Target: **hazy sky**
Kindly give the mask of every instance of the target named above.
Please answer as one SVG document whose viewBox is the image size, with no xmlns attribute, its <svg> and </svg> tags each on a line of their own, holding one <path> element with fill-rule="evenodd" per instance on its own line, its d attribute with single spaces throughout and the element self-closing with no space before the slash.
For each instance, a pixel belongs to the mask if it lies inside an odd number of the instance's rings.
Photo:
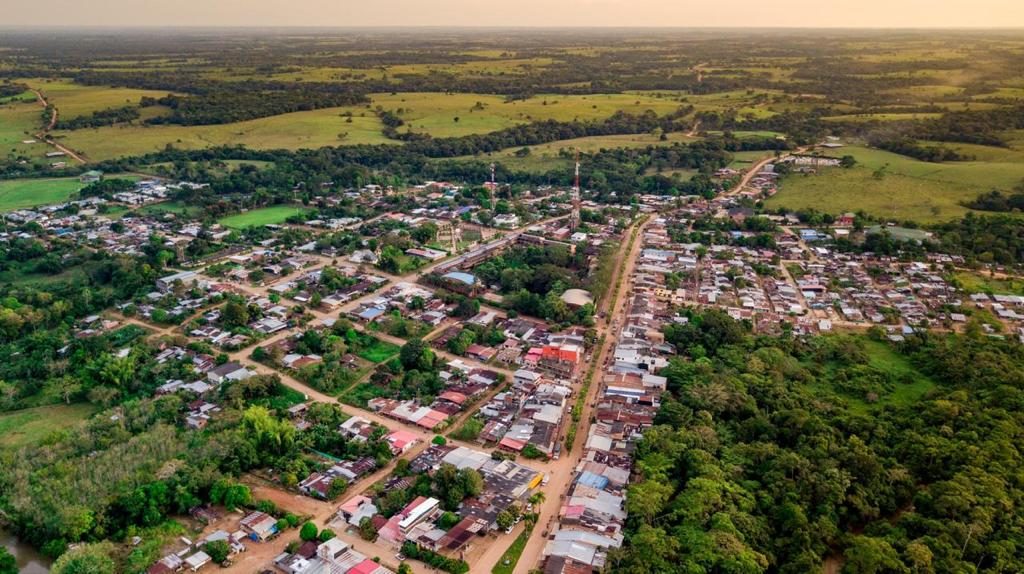
<svg viewBox="0 0 1024 574">
<path fill-rule="evenodd" d="M 621 26 L 674 26 L 868 27 L 1024 27 L 1024 0 L 500 0 L 63 0 L 0 0 L 0 25 L 119 26 L 143 25 L 154 26 Z"/>
</svg>

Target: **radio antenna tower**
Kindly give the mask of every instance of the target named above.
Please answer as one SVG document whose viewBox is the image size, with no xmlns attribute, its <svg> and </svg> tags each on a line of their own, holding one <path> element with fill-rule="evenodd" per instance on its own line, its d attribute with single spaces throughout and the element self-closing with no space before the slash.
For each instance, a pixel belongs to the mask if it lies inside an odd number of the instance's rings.
<svg viewBox="0 0 1024 574">
<path fill-rule="evenodd" d="M 490 182 L 490 207 L 492 210 L 496 209 L 495 199 L 496 179 L 495 173 L 496 165 L 492 162 L 490 165 L 490 173 L 491 177 Z"/>
<path fill-rule="evenodd" d="M 575 231 L 579 225 L 580 221 L 580 196 L 581 192 L 580 185 L 580 166 L 579 151 L 577 148 L 575 155 L 575 172 L 574 183 L 571 194 L 572 210 L 569 223 L 570 230 Z"/>
</svg>

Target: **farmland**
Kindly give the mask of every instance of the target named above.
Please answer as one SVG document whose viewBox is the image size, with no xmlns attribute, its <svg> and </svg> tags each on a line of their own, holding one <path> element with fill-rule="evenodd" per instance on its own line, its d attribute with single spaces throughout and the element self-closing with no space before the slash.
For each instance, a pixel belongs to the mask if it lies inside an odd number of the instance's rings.
<svg viewBox="0 0 1024 574">
<path fill-rule="evenodd" d="M 65 201 L 84 186 L 76 178 L 63 178 L 59 179 L 46 179 L 0 180 L 0 212 L 25 208 Z"/>
</svg>

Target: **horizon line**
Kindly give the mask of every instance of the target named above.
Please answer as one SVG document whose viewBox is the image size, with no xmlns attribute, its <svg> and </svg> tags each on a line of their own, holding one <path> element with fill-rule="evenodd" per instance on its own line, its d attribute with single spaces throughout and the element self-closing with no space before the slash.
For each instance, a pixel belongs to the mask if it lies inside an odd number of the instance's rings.
<svg viewBox="0 0 1024 574">
<path fill-rule="evenodd" d="M 164 29 L 169 30 L 183 29 L 202 30 L 363 30 L 450 30 L 454 31 L 491 30 L 513 30 L 518 31 L 541 30 L 545 31 L 568 30 L 618 30 L 622 31 L 639 30 L 647 31 L 654 30 L 675 31 L 698 30 L 817 31 L 981 31 L 1024 31 L 1024 25 L 1006 26 L 929 26 L 834 26 L 830 25 L 812 26 L 756 26 L 690 25 L 668 26 L 636 25 L 442 25 L 425 24 L 381 25 L 368 24 L 358 25 L 326 25 L 314 24 L 292 25 L 256 24 L 220 24 L 216 25 L 194 24 L 155 24 L 143 23 L 118 25 L 96 24 L 50 24 L 0 24 L 0 30 L 102 30 Z"/>
</svg>

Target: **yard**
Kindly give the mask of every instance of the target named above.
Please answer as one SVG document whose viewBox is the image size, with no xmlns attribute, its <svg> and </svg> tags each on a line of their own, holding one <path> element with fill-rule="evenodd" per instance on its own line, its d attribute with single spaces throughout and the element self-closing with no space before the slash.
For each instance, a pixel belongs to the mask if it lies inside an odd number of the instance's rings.
<svg viewBox="0 0 1024 574">
<path fill-rule="evenodd" d="M 294 215 L 300 215 L 305 212 L 300 208 L 296 206 L 281 205 L 276 206 L 261 208 L 225 217 L 217 222 L 228 228 L 242 229 L 253 226 L 258 226 L 274 224 L 282 224 L 290 217 Z"/>
<path fill-rule="evenodd" d="M 66 201 L 74 194 L 83 187 L 78 178 L 61 178 L 59 179 L 20 179 L 0 181 L 0 212 L 10 211 Z"/>
</svg>

